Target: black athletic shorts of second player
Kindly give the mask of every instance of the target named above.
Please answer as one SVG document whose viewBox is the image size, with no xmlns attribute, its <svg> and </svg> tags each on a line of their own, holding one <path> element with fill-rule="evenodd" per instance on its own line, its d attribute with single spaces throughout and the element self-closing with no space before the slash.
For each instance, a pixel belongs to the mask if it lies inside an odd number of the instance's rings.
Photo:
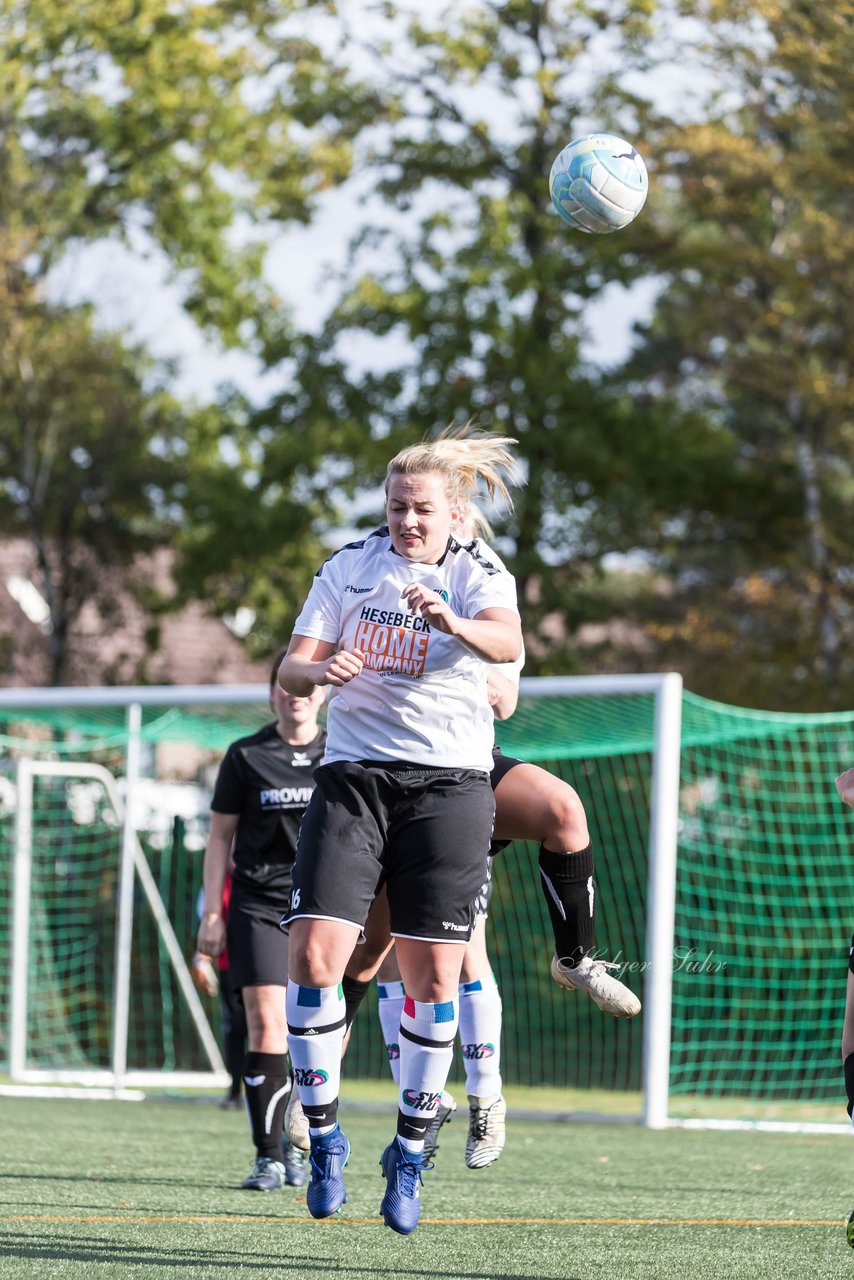
<svg viewBox="0 0 854 1280">
<path fill-rule="evenodd" d="M 516 758 L 505 755 L 497 745 L 493 747 L 493 762 L 490 777 L 491 786 L 494 791 L 509 771 L 523 762 Z M 506 848 L 513 841 L 509 840 L 491 840 L 490 853 L 494 855 Z M 478 910 L 478 914 L 487 915 L 487 910 Z M 483 889 L 487 890 L 487 885 L 483 885 Z M 491 897 L 491 884 L 489 889 Z M 485 905 L 488 905 L 488 897 Z"/>
<path fill-rule="evenodd" d="M 446 769 L 373 761 L 340 761 L 323 765 L 315 771 L 315 790 L 302 821 L 293 876 L 293 890 L 287 922 L 303 917 L 336 919 L 362 927 L 378 889 L 386 884 L 392 935 L 435 941 L 467 942 L 472 931 L 475 898 L 487 878 L 486 862 L 494 819 L 494 799 L 489 774 L 474 770 Z"/>
<path fill-rule="evenodd" d="M 288 897 L 280 891 L 273 895 L 262 895 L 233 878 L 227 923 L 227 947 L 232 985 L 235 989 L 268 984 L 286 986 L 288 978 L 288 934 L 280 928 L 283 911 L 287 908 Z"/>
</svg>

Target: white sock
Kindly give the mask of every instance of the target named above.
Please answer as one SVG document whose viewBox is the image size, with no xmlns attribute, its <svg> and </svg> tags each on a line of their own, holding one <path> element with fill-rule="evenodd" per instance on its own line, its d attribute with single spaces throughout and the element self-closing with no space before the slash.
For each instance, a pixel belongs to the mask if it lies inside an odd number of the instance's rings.
<svg viewBox="0 0 854 1280">
<path fill-rule="evenodd" d="M 337 1124 L 337 1111 L 340 1080 L 341 1053 L 346 1024 L 346 1007 L 341 986 L 326 988 L 306 987 L 288 980 L 286 999 L 289 1049 L 295 1082 L 309 1125 L 310 1135 L 317 1136 L 331 1132 Z M 314 1034 L 305 1034 L 306 1030 L 324 1028 Z"/>
<path fill-rule="evenodd" d="M 500 1041 L 502 1025 L 502 1002 L 494 976 L 491 972 L 485 978 L 459 985 L 459 1032 L 465 1068 L 467 1094 L 481 1098 L 497 1096 L 501 1092 L 502 1084 L 500 1069 Z"/>
<path fill-rule="evenodd" d="M 427 1124 L 435 1117 L 451 1065 L 458 1018 L 457 1002 L 421 1003 L 406 995 L 400 1022 L 400 1046 L 399 1115 L 398 1138 L 402 1145 L 414 1151 L 423 1149 L 424 1133 Z M 407 1125 L 407 1119 L 412 1119 L 412 1126 Z"/>
<path fill-rule="evenodd" d="M 378 1012 L 390 1068 L 395 1084 L 399 1084 L 400 1076 L 400 1048 L 399 1037 L 400 1023 L 404 1002 L 404 989 L 402 981 L 378 983 Z"/>
</svg>

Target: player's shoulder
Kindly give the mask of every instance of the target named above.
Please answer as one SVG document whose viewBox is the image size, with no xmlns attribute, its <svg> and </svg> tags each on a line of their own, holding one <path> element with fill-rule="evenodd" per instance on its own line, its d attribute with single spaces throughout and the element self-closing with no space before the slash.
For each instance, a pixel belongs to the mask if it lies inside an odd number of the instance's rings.
<svg viewBox="0 0 854 1280">
<path fill-rule="evenodd" d="M 387 526 L 382 526 L 364 537 L 345 544 L 330 553 L 317 571 L 316 578 L 334 571 L 347 569 L 354 561 L 360 561 L 385 552 L 390 544 L 390 536 Z"/>
<path fill-rule="evenodd" d="M 479 538 L 463 543 L 452 538 L 447 552 L 462 568 L 476 574 L 481 574 L 489 577 L 510 572 L 495 551 Z"/>
</svg>

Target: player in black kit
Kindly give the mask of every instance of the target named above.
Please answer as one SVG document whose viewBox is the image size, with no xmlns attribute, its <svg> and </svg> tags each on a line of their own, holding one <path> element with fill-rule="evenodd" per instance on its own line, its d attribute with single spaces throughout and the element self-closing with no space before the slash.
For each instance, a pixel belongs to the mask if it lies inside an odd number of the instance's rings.
<svg viewBox="0 0 854 1280">
<path fill-rule="evenodd" d="M 243 1073 L 246 1103 L 257 1158 L 243 1188 L 264 1191 L 305 1183 L 305 1154 L 282 1140 L 282 1122 L 290 1085 L 285 1007 L 288 966 L 288 936 L 278 925 L 289 905 L 299 824 L 314 788 L 313 772 L 323 755 L 326 734 L 317 719 L 327 691 L 316 686 L 306 698 L 285 694 L 276 679 L 284 650 L 273 660 L 269 695 L 276 720 L 230 745 L 221 763 L 213 795 L 211 828 L 204 859 L 204 907 L 197 940 L 198 951 L 216 958 L 227 945 L 233 987 L 241 992 L 246 1012 L 248 1044 Z M 232 886 L 227 925 L 221 915 L 223 885 L 229 864 L 232 868 Z"/>
</svg>

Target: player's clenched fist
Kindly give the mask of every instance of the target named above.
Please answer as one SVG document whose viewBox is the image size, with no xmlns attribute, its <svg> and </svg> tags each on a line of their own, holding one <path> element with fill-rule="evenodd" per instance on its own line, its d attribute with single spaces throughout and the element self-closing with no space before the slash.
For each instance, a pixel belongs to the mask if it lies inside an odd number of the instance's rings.
<svg viewBox="0 0 854 1280">
<path fill-rule="evenodd" d="M 317 682 L 339 687 L 347 683 L 360 673 L 364 665 L 364 655 L 359 649 L 350 650 L 342 649 L 335 654 L 326 662 L 323 680 Z"/>
<path fill-rule="evenodd" d="M 454 634 L 453 625 L 457 618 L 447 601 L 436 591 L 426 587 L 419 583 L 412 583 L 402 593 L 402 597 L 411 611 L 421 616 L 439 630 L 448 634 Z"/>
</svg>

